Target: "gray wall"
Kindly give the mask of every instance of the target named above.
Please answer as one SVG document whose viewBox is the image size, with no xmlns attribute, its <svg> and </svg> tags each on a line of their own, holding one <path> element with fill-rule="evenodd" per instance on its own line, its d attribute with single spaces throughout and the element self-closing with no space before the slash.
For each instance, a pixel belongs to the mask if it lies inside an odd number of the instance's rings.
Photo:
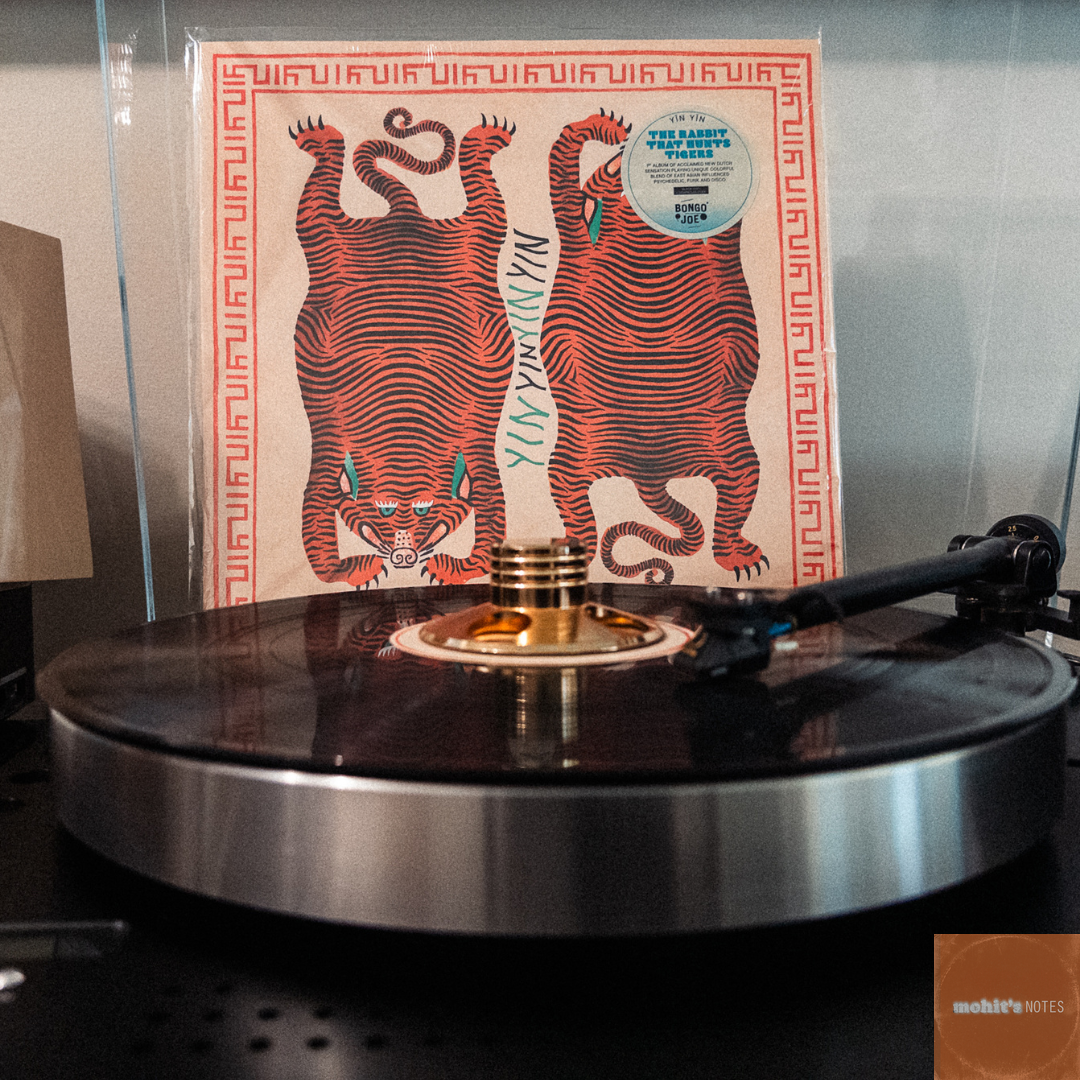
<svg viewBox="0 0 1080 1080">
<path fill-rule="evenodd" d="M 1060 517 L 1080 382 L 1080 308 L 1074 301 L 1080 234 L 1080 203 L 1073 189 L 1080 153 L 1075 131 L 1080 104 L 1080 5 L 1053 3 L 679 3 L 618 5 L 581 0 L 534 5 L 479 2 L 373 4 L 183 3 L 161 3 L 108 3 L 111 37 L 135 31 L 138 108 L 185 88 L 177 65 L 184 26 L 341 26 L 344 37 L 643 37 L 822 37 L 824 114 L 838 361 L 840 431 L 849 570 L 860 570 L 939 550 L 954 532 L 979 530 L 1004 514 L 1029 510 Z M 140 621 L 145 615 L 94 11 L 90 0 L 0 4 L 0 96 L 5 106 L 7 150 L 0 160 L 0 218 L 61 237 L 64 246 L 72 349 L 96 571 L 93 581 L 46 583 L 35 588 L 39 660 L 88 635 Z M 128 248 L 133 286 L 152 301 L 134 327 L 159 615 L 182 611 L 188 602 L 187 353 L 183 327 L 172 320 L 184 237 L 145 228 L 167 205 L 170 184 L 160 155 L 143 154 L 137 196 L 125 210 L 140 241 Z M 1080 557 L 1068 583 L 1080 583 Z"/>
</svg>

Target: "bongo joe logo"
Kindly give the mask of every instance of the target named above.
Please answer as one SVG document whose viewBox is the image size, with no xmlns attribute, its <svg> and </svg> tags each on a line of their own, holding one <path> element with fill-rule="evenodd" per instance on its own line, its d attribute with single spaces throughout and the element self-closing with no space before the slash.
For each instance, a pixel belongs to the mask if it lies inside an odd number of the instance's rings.
<svg viewBox="0 0 1080 1080">
<path fill-rule="evenodd" d="M 660 232 L 676 237 L 706 239 L 732 226 L 744 216 L 752 201 L 757 178 L 748 146 L 733 126 L 723 119 L 703 110 L 690 109 L 669 113 L 644 126 L 629 146 L 623 171 L 627 198 L 642 220 Z"/>
</svg>

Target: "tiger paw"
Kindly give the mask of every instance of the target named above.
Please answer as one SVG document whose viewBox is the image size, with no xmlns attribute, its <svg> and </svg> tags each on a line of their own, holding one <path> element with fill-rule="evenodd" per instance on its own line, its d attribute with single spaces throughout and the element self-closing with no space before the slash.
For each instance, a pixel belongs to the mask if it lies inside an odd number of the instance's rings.
<svg viewBox="0 0 1080 1080">
<path fill-rule="evenodd" d="M 362 556 L 352 556 L 342 560 L 338 565 L 338 569 L 327 575 L 319 574 L 323 581 L 343 581 L 358 588 L 366 588 L 376 586 L 381 578 L 388 575 L 388 571 L 381 556 L 367 554 Z"/>
<path fill-rule="evenodd" d="M 489 569 L 486 562 L 476 558 L 460 559 L 439 553 L 431 557 L 421 569 L 421 573 L 430 577 L 432 584 L 462 584 L 487 574 Z"/>
<path fill-rule="evenodd" d="M 331 146 L 336 143 L 343 147 L 344 141 L 342 134 L 335 128 L 324 123 L 321 115 L 314 124 L 309 116 L 306 129 L 303 120 L 298 121 L 296 134 L 289 126 L 290 137 L 296 142 L 297 146 L 314 156 L 318 156 L 323 149 Z"/>
<path fill-rule="evenodd" d="M 481 124 L 474 127 L 462 138 L 460 152 L 466 158 L 473 154 L 489 157 L 509 145 L 513 136 L 516 132 L 516 123 L 512 124 L 506 117 L 500 122 L 497 117 L 488 118 L 485 113 L 482 117 Z"/>
<path fill-rule="evenodd" d="M 769 561 L 759 547 L 739 536 L 733 545 L 733 549 L 723 554 L 715 553 L 716 561 L 721 568 L 735 573 L 736 581 L 741 581 L 743 572 L 748 582 L 754 572 L 759 578 L 764 570 L 770 569 Z"/>
<path fill-rule="evenodd" d="M 606 114 L 603 108 L 599 113 L 582 120 L 567 125 L 564 130 L 586 140 L 598 141 L 610 145 L 618 145 L 627 139 L 632 129 L 632 125 L 624 125 L 622 116 L 616 121 L 614 113 Z"/>
</svg>

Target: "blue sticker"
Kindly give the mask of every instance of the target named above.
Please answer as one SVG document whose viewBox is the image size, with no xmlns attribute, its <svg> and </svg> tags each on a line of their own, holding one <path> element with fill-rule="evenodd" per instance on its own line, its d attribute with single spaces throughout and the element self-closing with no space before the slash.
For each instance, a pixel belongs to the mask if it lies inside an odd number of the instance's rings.
<svg viewBox="0 0 1080 1080">
<path fill-rule="evenodd" d="M 625 153 L 623 170 L 625 190 L 629 201 L 641 219 L 658 231 L 670 236 L 706 238 L 717 234 L 739 221 L 751 204 L 757 180 L 750 153 L 741 136 L 727 121 L 698 109 L 668 113 L 639 130 Z"/>
</svg>

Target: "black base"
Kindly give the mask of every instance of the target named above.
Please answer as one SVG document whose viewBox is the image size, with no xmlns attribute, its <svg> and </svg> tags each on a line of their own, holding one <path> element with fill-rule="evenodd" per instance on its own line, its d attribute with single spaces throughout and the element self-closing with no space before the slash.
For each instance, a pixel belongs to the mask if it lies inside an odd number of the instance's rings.
<svg viewBox="0 0 1080 1080">
<path fill-rule="evenodd" d="M 932 1074 L 930 934 L 936 931 L 1080 932 L 1080 767 L 1068 768 L 1065 816 L 1048 839 L 1019 859 L 974 881 L 921 900 L 866 914 L 785 928 L 626 941 L 484 940 L 345 928 L 259 913 L 191 897 L 118 869 L 74 841 L 56 825 L 43 738 L 0 766 L 0 968 L 15 963 L 27 981 L 0 1005 L 0 1043 L 9 1080 L 97 1077 L 209 1078 L 363 1076 L 419 1078 L 532 1077 L 707 1078 L 907 1078 Z M 126 933 L 107 924 L 124 919 Z"/>
</svg>

